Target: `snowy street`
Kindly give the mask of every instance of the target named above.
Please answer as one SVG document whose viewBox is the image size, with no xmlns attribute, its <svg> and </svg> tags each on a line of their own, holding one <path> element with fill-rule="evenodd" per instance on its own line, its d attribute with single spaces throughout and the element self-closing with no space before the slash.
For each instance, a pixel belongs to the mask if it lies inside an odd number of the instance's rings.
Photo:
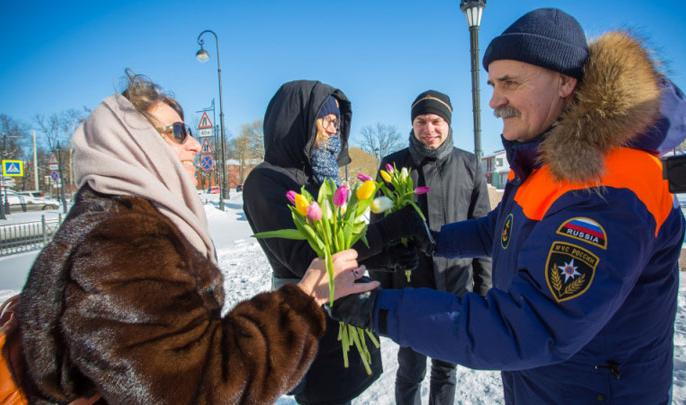
<svg viewBox="0 0 686 405">
<path fill-rule="evenodd" d="M 266 291 L 270 289 L 271 272 L 267 261 L 255 239 L 250 237 L 251 231 L 242 210 L 242 194 L 233 192 L 224 213 L 210 205 L 205 205 L 211 232 L 217 248 L 220 266 L 225 276 L 224 282 L 226 294 L 225 312 L 240 301 L 251 297 L 261 291 Z M 458 366 L 456 404 L 503 404 L 499 372 L 490 371 L 477 371 Z M 682 273 L 679 295 L 675 337 L 675 361 L 673 395 L 675 404 L 686 404 L 686 287 L 684 283 L 686 274 Z M 389 340 L 381 339 L 384 372 L 381 378 L 352 403 L 356 404 L 394 404 L 393 389 L 397 364 L 396 357 L 397 345 Z M 35 259 L 37 252 L 23 254 L 0 258 L 0 299 L 19 289 L 23 283 L 31 263 Z M 429 380 L 427 376 L 422 387 L 422 395 L 423 403 L 428 403 Z M 283 405 L 296 403 L 292 397 L 284 396 L 277 403 Z"/>
</svg>

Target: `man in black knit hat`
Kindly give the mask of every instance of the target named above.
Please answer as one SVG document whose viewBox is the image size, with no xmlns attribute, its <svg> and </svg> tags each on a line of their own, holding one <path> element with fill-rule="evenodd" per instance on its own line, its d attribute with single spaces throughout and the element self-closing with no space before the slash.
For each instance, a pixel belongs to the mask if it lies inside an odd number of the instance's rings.
<svg viewBox="0 0 686 405">
<path fill-rule="evenodd" d="M 452 107 L 450 97 L 432 89 L 418 95 L 411 106 L 412 130 L 409 137 L 409 147 L 385 157 L 381 164 L 382 168 L 389 164 L 408 168 L 416 186 L 430 186 L 429 193 L 418 196 L 418 203 L 424 214 L 431 230 L 438 232 L 443 224 L 484 216 L 490 211 L 490 207 L 485 179 L 474 154 L 454 147 L 451 126 Z M 484 295 L 491 286 L 491 264 L 489 258 L 445 258 L 420 255 L 419 265 L 410 272 L 399 271 L 393 272 L 371 271 L 373 277 L 381 281 L 384 288 L 430 288 L 461 295 L 470 290 Z M 400 347 L 398 354 L 398 365 L 395 389 L 396 404 L 420 404 L 420 387 L 426 373 L 426 356 L 408 347 Z M 456 364 L 432 358 L 429 395 L 431 404 L 453 404 L 455 395 Z"/>
</svg>

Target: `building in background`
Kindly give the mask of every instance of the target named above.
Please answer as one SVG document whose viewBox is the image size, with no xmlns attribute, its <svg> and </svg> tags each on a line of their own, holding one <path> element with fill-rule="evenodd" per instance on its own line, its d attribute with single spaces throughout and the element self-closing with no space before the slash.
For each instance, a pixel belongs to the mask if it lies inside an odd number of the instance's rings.
<svg viewBox="0 0 686 405">
<path fill-rule="evenodd" d="M 503 189 L 507 181 L 508 174 L 510 170 L 509 164 L 507 160 L 505 150 L 498 150 L 492 154 L 482 157 L 482 167 L 484 170 L 487 182 L 497 189 Z"/>
</svg>

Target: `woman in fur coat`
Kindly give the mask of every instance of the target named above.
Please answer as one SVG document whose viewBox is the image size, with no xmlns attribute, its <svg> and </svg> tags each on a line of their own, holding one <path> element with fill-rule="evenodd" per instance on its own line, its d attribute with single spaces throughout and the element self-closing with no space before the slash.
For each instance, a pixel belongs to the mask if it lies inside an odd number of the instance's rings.
<svg viewBox="0 0 686 405">
<path fill-rule="evenodd" d="M 15 377 L 30 403 L 65 403 L 84 397 L 111 404 L 151 404 L 270 403 L 295 386 L 307 370 L 318 349 L 318 339 L 325 333 L 326 321 L 321 305 L 328 299 L 324 264 L 314 259 L 301 282 L 267 293 L 261 293 L 221 316 L 224 294 L 214 248 L 208 233 L 206 216 L 195 189 L 193 159 L 201 148 L 183 123 L 183 111 L 177 102 L 144 77 L 130 74 L 127 91 L 106 98 L 74 134 L 75 170 L 79 190 L 72 208 L 53 241 L 43 250 L 33 266 L 21 295 L 18 313 L 20 328 L 11 339 L 20 339 L 24 352 L 18 364 L 13 364 Z M 363 271 L 357 267 L 356 254 L 352 249 L 335 256 L 336 297 L 375 287 L 369 284 L 353 284 Z"/>
</svg>

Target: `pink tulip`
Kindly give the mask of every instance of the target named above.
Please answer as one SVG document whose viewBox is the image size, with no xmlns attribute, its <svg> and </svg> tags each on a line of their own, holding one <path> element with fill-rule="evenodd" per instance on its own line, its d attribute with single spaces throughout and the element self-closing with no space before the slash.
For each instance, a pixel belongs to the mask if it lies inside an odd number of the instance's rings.
<svg viewBox="0 0 686 405">
<path fill-rule="evenodd" d="M 385 166 L 386 171 L 389 173 L 389 174 L 394 172 L 394 170 L 393 166 L 387 163 Z"/>
<path fill-rule="evenodd" d="M 291 204 L 295 205 L 295 197 L 297 193 L 295 191 L 291 190 L 286 193 L 286 197 Z"/>
<path fill-rule="evenodd" d="M 333 204 L 337 207 L 344 205 L 347 201 L 349 193 L 349 188 L 345 185 L 341 185 L 335 192 L 333 198 Z"/>
<path fill-rule="evenodd" d="M 357 176 L 358 179 L 363 182 L 371 180 L 374 180 L 371 177 L 363 173 L 359 173 Z"/>
<path fill-rule="evenodd" d="M 428 186 L 418 186 L 414 191 L 415 194 L 417 195 L 421 195 L 425 194 L 429 192 L 431 188 Z"/>
<path fill-rule="evenodd" d="M 321 208 L 317 202 L 315 201 L 314 201 L 308 206 L 307 211 L 307 216 L 312 222 L 319 221 L 322 217 L 322 212 Z"/>
</svg>

